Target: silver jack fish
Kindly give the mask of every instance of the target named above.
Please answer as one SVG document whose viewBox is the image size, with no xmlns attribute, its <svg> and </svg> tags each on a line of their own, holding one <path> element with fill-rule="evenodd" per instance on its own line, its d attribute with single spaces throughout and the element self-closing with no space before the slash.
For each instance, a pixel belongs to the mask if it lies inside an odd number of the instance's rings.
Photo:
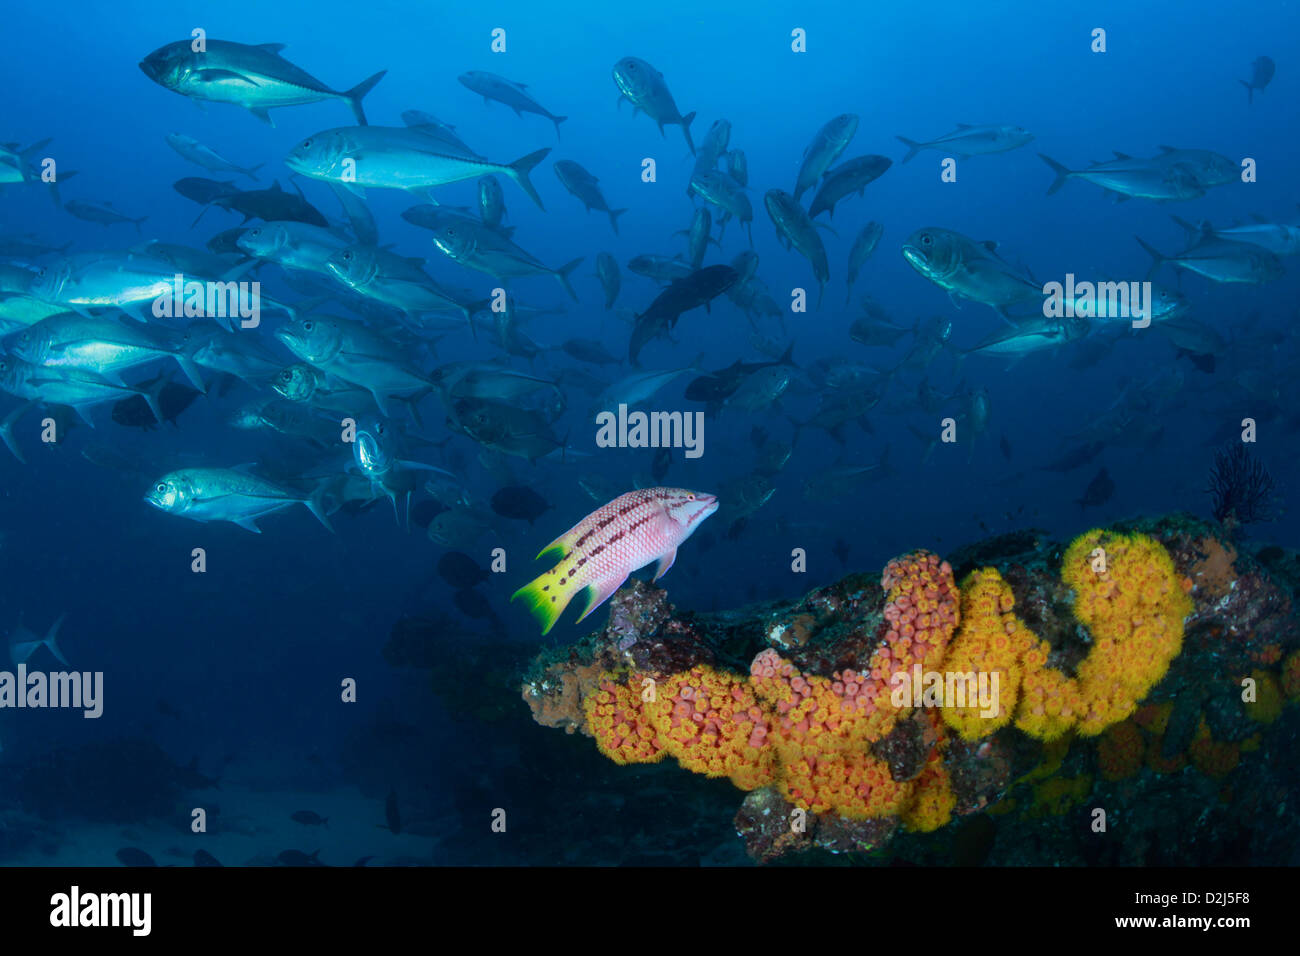
<svg viewBox="0 0 1300 956">
<path fill-rule="evenodd" d="M 165 512 L 203 522 L 214 521 L 229 521 L 251 532 L 262 533 L 256 522 L 262 516 L 302 504 L 308 508 L 327 529 L 333 530 L 322 507 L 320 495 L 324 485 L 314 494 L 306 495 L 284 486 L 236 469 L 216 468 L 192 468 L 170 472 L 158 478 L 144 498 L 147 503 Z"/>
<path fill-rule="evenodd" d="M 156 49 L 139 63 L 140 69 L 155 83 L 198 102 L 221 102 L 241 106 L 263 121 L 274 126 L 267 110 L 337 98 L 349 104 L 360 126 L 367 123 L 362 106 L 363 97 L 387 74 L 382 70 L 348 91 L 335 91 L 279 55 L 286 45 L 277 43 L 254 45 L 207 39 L 203 51 L 195 51 L 190 40 L 178 41 Z"/>
<path fill-rule="evenodd" d="M 484 97 L 484 103 L 494 100 L 511 108 L 518 116 L 525 112 L 531 113 L 545 117 L 554 123 L 558 140 L 560 132 L 560 123 L 566 120 L 567 116 L 556 116 L 544 108 L 531 96 L 525 92 L 527 88 L 526 84 L 514 82 L 492 73 L 483 71 L 469 71 L 458 76 L 460 83 L 470 90 Z"/>
<path fill-rule="evenodd" d="M 906 163 L 913 159 L 920 150 L 933 149 L 964 158 L 971 156 L 1003 152 L 1015 149 L 1033 140 L 1034 136 L 1020 126 L 1004 125 L 992 125 L 978 126 L 959 124 L 955 131 L 928 142 L 918 142 L 901 136 L 895 137 L 908 147 L 909 151 L 901 162 Z"/>
<path fill-rule="evenodd" d="M 531 170 L 549 154 L 550 148 L 538 150 L 508 164 L 498 164 L 473 155 L 429 134 L 419 127 L 336 127 L 319 133 L 300 142 L 286 159 L 286 166 L 308 177 L 336 183 L 363 196 L 365 186 L 421 191 L 494 173 L 506 174 L 544 211 L 544 205 L 528 177 Z"/>
<path fill-rule="evenodd" d="M 662 74 L 647 62 L 635 57 L 626 57 L 616 63 L 613 69 L 613 78 L 620 91 L 618 105 L 625 99 L 632 103 L 634 117 L 638 111 L 643 112 L 656 122 L 663 136 L 665 124 L 679 124 L 693 156 L 696 152 L 690 133 L 690 125 L 696 115 L 695 111 L 682 116 L 675 103 Z"/>
</svg>

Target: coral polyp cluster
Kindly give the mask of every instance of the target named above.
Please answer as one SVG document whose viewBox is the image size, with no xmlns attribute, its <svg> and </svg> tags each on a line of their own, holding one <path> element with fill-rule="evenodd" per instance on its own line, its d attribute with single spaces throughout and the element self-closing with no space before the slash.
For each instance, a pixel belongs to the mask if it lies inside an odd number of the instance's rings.
<svg viewBox="0 0 1300 956">
<path fill-rule="evenodd" d="M 934 667 L 941 661 L 958 619 L 958 593 L 949 567 L 932 554 L 920 551 L 889 563 L 882 583 L 890 590 L 884 618 L 891 624 L 865 670 L 836 670 L 829 676 L 805 674 L 770 648 L 754 657 L 748 679 L 703 664 L 657 680 L 634 672 L 620 683 L 609 673 L 584 705 L 600 751 L 619 763 L 653 762 L 671 754 L 683 768 L 712 777 L 727 777 L 744 791 L 773 784 L 792 805 L 814 813 L 834 812 L 850 820 L 895 814 L 912 794 L 912 783 L 894 781 L 887 761 L 870 753 L 870 745 L 888 735 L 908 709 L 896 707 L 891 697 L 894 674 L 909 675 L 913 666 Z M 924 782 L 930 808 L 917 819 L 932 822 L 950 802 L 941 792 L 947 777 L 933 770 Z"/>
<path fill-rule="evenodd" d="M 635 678 L 626 683 L 614 681 L 613 675 L 602 675 L 598 689 L 587 697 L 583 704 L 587 727 L 595 739 L 600 752 L 618 764 L 655 762 L 663 758 L 666 749 L 657 730 L 644 710 Z"/>
<path fill-rule="evenodd" d="M 612 762 L 650 764 L 671 756 L 680 767 L 748 791 L 735 823 L 753 859 L 764 860 L 815 847 L 836 853 L 875 851 L 904 831 L 925 835 L 971 813 L 1002 821 L 1035 821 L 1132 798 L 1173 775 L 1232 793 L 1217 780 L 1268 754 L 1270 730 L 1285 723 L 1285 704 L 1300 697 L 1300 639 L 1289 594 L 1262 572 L 1252 556 L 1224 545 L 1205 524 L 1165 520 L 1085 533 L 1064 548 L 1019 532 L 957 552 L 949 562 L 922 550 L 889 561 L 878 580 L 855 574 L 793 602 L 777 602 L 748 613 L 676 614 L 662 592 L 638 582 L 613 597 L 607 629 L 542 665 L 523 689 L 539 723 L 570 728 L 574 719 Z M 1265 557 L 1280 568 L 1300 561 L 1281 553 Z"/>
<path fill-rule="evenodd" d="M 712 777 L 728 777 L 741 790 L 751 790 L 772 783 L 774 753 L 767 738 L 770 716 L 760 707 L 748 682 L 739 676 L 702 665 L 684 673 L 669 676 L 654 689 L 653 700 L 645 704 L 645 709 L 667 751 L 683 768 Z"/>
<path fill-rule="evenodd" d="M 616 762 L 654 762 L 669 754 L 685 769 L 711 777 L 727 777 L 745 791 L 772 784 L 791 805 L 815 813 L 833 812 L 851 821 L 904 813 L 915 829 L 933 828 L 954 803 L 941 763 L 927 763 L 917 780 L 898 780 L 871 746 L 885 739 L 920 700 L 898 701 L 896 692 L 943 668 L 959 677 L 937 691 L 944 722 L 966 740 L 978 740 L 1011 723 L 1030 736 L 1051 741 L 1071 731 L 1091 737 L 1128 718 L 1165 671 L 1181 645 L 1183 620 L 1192 608 L 1165 549 L 1143 535 L 1106 535 L 1098 531 L 1078 537 L 1064 555 L 1062 577 L 1075 593 L 1075 617 L 1093 634 L 1093 646 L 1073 678 L 1047 664 L 1051 648 L 1016 616 L 1013 590 L 994 567 L 974 571 L 958 589 L 950 566 L 929 552 L 915 552 L 889 562 L 882 575 L 884 634 L 864 669 L 842 668 L 826 676 L 805 672 L 770 647 L 753 658 L 748 678 L 703 665 L 659 678 L 634 672 L 620 682 L 608 674 L 584 705 L 600 750 Z M 1108 739 L 1106 776 L 1141 764 L 1141 740 L 1132 734 Z M 955 687 L 965 692 L 945 701 L 942 690 Z"/>
<path fill-rule="evenodd" d="M 887 763 L 870 755 L 868 745 L 888 733 L 898 716 L 890 704 L 887 684 L 865 672 L 835 672 L 830 678 L 803 674 L 769 648 L 758 655 L 751 666 L 751 679 L 757 695 L 766 702 L 774 716 L 773 742 L 780 759 L 779 790 L 795 806 L 818 813 L 832 810 L 852 820 L 892 813 L 909 791 L 893 782 Z"/>
<path fill-rule="evenodd" d="M 1161 678 L 1181 649 L 1185 620 L 1194 607 L 1184 590 L 1166 548 L 1145 534 L 1119 535 L 1097 530 L 1075 539 L 1063 558 L 1062 579 L 1076 592 L 1074 615 L 1093 636 L 1093 649 L 1078 667 L 1077 680 L 1088 711 L 1079 722 L 1079 734 L 1095 737 L 1112 724 L 1128 718 Z"/>
<path fill-rule="evenodd" d="M 998 571 L 989 567 L 973 573 L 963 585 L 963 622 L 944 665 L 951 670 L 981 670 L 999 675 L 999 710 L 987 717 L 975 705 L 945 707 L 944 718 L 966 740 L 980 739 L 1014 719 L 1016 727 L 1033 737 L 1050 741 L 1074 729 L 1080 736 L 1095 736 L 1129 716 L 1163 676 L 1181 647 L 1184 620 L 1193 610 L 1167 551 L 1155 540 L 1143 535 L 1117 535 L 1094 531 L 1076 538 L 1063 557 L 1062 579 L 1074 592 L 1074 617 L 1092 635 L 1092 647 L 1072 677 L 1046 664 L 1052 647 L 1040 639 L 1013 613 L 1016 599 Z"/>
</svg>

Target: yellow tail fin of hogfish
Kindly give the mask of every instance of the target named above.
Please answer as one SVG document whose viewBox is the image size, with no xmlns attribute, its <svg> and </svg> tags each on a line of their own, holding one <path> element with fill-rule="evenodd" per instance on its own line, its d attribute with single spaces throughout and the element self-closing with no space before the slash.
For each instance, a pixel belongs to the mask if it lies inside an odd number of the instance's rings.
<svg viewBox="0 0 1300 956">
<path fill-rule="evenodd" d="M 549 632 L 580 588 L 567 581 L 562 586 L 559 582 L 564 579 L 561 568 L 577 536 L 574 528 L 554 540 L 539 552 L 536 559 L 557 558 L 560 563 L 523 586 L 512 595 L 511 602 L 522 596 L 530 612 L 543 628 L 543 636 Z"/>
<path fill-rule="evenodd" d="M 568 606 L 580 592 L 585 592 L 586 601 L 583 610 L 576 620 L 580 622 L 607 600 L 626 581 L 626 575 L 620 580 L 595 581 L 585 585 L 578 584 L 574 578 L 576 570 L 575 562 L 569 559 L 573 551 L 573 543 L 582 533 L 572 530 L 551 543 L 539 553 L 538 558 L 549 557 L 560 558 L 556 565 L 523 586 L 512 595 L 511 602 L 522 596 L 530 612 L 542 627 L 543 636 L 550 631 Z"/>
<path fill-rule="evenodd" d="M 586 604 L 576 622 L 582 621 L 620 588 L 626 577 L 581 585 L 566 577 L 563 560 L 556 567 L 544 573 L 522 587 L 512 595 L 511 601 L 523 596 L 530 612 L 543 628 L 542 635 L 548 634 L 564 611 L 579 592 L 585 592 Z"/>
<path fill-rule="evenodd" d="M 530 612 L 542 627 L 542 635 L 548 634 L 580 588 L 575 584 L 560 585 L 556 570 L 553 569 L 544 573 L 523 586 L 512 595 L 511 602 L 522 597 Z"/>
</svg>

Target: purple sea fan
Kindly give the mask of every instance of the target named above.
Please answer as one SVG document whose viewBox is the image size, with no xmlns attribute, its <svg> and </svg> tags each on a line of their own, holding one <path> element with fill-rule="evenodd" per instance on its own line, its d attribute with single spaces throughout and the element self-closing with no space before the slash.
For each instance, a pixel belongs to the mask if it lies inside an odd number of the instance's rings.
<svg viewBox="0 0 1300 956">
<path fill-rule="evenodd" d="M 1275 510 L 1274 483 L 1266 468 L 1249 454 L 1244 443 L 1238 443 L 1216 453 L 1206 493 L 1211 496 L 1213 514 L 1216 520 L 1230 527 L 1271 520 L 1276 516 Z"/>
</svg>

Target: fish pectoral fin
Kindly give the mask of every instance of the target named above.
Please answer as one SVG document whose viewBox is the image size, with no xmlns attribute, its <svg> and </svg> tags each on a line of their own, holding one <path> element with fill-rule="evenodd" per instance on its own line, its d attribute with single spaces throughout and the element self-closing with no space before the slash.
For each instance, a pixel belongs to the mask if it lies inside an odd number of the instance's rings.
<svg viewBox="0 0 1300 956">
<path fill-rule="evenodd" d="M 260 120 L 273 128 L 275 125 L 269 114 L 268 110 L 264 108 L 250 108 L 248 111 Z M 244 221 L 247 221 L 247 216 Z"/>
<path fill-rule="evenodd" d="M 674 548 L 660 558 L 657 564 L 655 574 L 651 583 L 657 582 L 672 567 L 675 562 L 678 550 Z"/>
<path fill-rule="evenodd" d="M 235 524 L 253 533 L 262 534 L 261 530 L 256 523 L 256 519 L 251 517 L 246 517 L 242 518 L 235 518 L 229 519 Z"/>
<path fill-rule="evenodd" d="M 260 87 L 260 84 L 244 75 L 234 71 L 222 69 L 205 69 L 194 72 L 193 77 L 199 82 L 208 83 L 213 82 L 236 81 L 254 87 Z"/>
<path fill-rule="evenodd" d="M 579 623 L 604 603 L 626 582 L 628 575 L 624 575 L 621 579 L 610 578 L 603 582 L 590 584 L 584 590 L 584 595 L 587 599 L 587 603 L 584 609 L 574 623 Z"/>
</svg>

